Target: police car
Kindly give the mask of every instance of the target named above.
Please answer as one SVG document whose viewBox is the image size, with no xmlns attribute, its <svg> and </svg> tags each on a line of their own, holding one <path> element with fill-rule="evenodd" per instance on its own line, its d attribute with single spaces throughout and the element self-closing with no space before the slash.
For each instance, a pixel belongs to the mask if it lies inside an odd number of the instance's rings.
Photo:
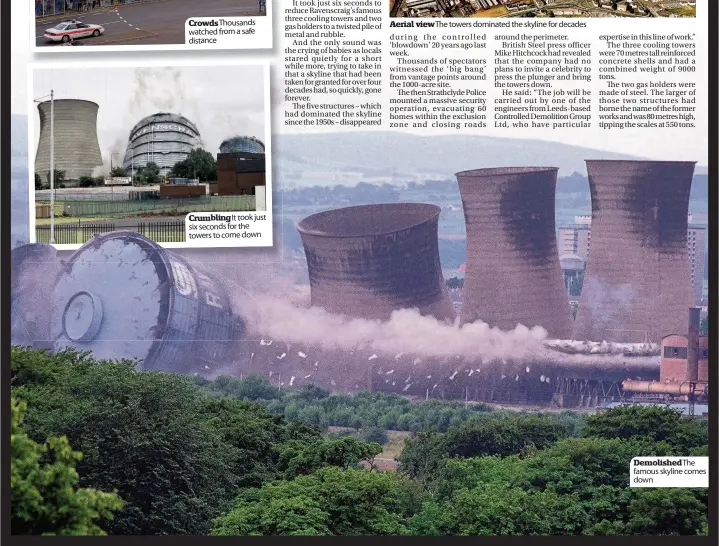
<svg viewBox="0 0 719 546">
<path fill-rule="evenodd" d="M 89 24 L 74 20 L 62 22 L 51 28 L 45 31 L 44 37 L 47 41 L 54 42 L 61 42 L 66 43 L 73 39 L 88 37 L 96 37 L 104 34 L 105 30 L 101 25 Z"/>
</svg>

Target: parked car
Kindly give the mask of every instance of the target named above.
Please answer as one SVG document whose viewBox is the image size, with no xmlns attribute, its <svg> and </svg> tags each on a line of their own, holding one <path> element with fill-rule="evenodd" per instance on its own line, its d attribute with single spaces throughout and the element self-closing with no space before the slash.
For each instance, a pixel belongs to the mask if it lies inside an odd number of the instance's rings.
<svg viewBox="0 0 719 546">
<path fill-rule="evenodd" d="M 62 22 L 51 28 L 45 31 L 44 38 L 50 42 L 59 42 L 66 43 L 79 38 L 90 37 L 96 37 L 104 34 L 105 30 L 101 25 L 89 24 L 78 21 L 72 20 Z"/>
</svg>

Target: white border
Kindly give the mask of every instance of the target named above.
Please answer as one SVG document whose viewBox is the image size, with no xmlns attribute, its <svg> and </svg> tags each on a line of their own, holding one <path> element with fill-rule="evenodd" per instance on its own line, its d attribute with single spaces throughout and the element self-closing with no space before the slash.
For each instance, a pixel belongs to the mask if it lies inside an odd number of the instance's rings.
<svg viewBox="0 0 719 546">
<path fill-rule="evenodd" d="M 101 45 L 76 47 L 70 48 L 58 46 L 37 46 L 36 28 L 35 5 L 32 1 L 28 7 L 30 14 L 30 53 L 35 54 L 59 54 L 81 55 L 85 52 L 121 52 L 144 51 L 148 52 L 159 51 L 250 51 L 258 50 L 263 51 L 271 50 L 274 46 L 274 36 L 272 19 L 273 13 L 271 5 L 274 0 L 266 2 L 266 15 L 245 15 L 236 17 L 249 18 L 266 18 L 269 34 L 269 45 L 261 47 L 241 48 L 235 48 L 227 46 L 215 46 L 209 45 L 205 47 L 192 46 L 185 43 L 181 44 L 117 45 Z M 193 17 L 207 17 L 200 14 Z M 48 25 L 56 21 L 49 21 Z M 13 0 L 17 2 L 26 0 Z M 65 19 L 59 18 L 58 22 Z M 72 18 L 68 14 L 67 19 Z"/>
<path fill-rule="evenodd" d="M 140 62 L 122 60 L 123 61 L 85 63 L 81 64 L 75 63 L 40 62 L 30 63 L 27 72 L 28 135 L 29 221 L 29 243 L 36 243 L 34 167 L 37 151 L 35 144 L 34 126 L 37 110 L 34 106 L 34 84 L 33 75 L 36 70 L 56 70 L 86 68 L 90 69 L 97 68 L 107 69 L 149 67 L 168 67 L 167 60 L 156 60 Z M 169 66 L 176 67 L 197 67 L 220 68 L 255 66 L 263 66 L 263 77 L 264 139 L 266 164 L 265 173 L 266 201 L 266 211 L 268 218 L 271 244 L 263 247 L 256 246 L 246 247 L 241 245 L 217 247 L 205 244 L 179 243 L 156 243 L 163 248 L 266 248 L 274 246 L 272 195 L 272 142 L 270 76 L 270 61 L 218 62 L 178 61 Z M 77 250 L 84 245 L 78 244 L 53 244 L 57 250 Z"/>
</svg>

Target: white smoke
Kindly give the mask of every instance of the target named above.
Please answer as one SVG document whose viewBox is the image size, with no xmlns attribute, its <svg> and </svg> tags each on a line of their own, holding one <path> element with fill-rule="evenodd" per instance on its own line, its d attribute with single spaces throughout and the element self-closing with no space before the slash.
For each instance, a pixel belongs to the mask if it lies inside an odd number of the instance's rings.
<svg viewBox="0 0 719 546">
<path fill-rule="evenodd" d="M 539 326 L 529 327 L 518 325 L 512 330 L 504 331 L 480 321 L 460 326 L 458 321 L 451 324 L 421 314 L 415 309 L 396 310 L 387 321 L 369 320 L 334 314 L 317 307 L 310 307 L 310 286 L 293 284 L 289 278 L 277 273 L 277 264 L 255 265 L 231 263 L 227 255 L 216 254 L 212 268 L 215 273 L 223 276 L 230 290 L 234 309 L 243 316 L 248 327 L 247 339 L 272 339 L 287 344 L 297 344 L 314 347 L 326 351 L 341 351 L 350 352 L 362 349 L 384 355 L 407 353 L 423 358 L 443 359 L 457 357 L 484 363 L 512 360 L 516 362 L 546 360 L 569 365 L 597 364 L 598 359 L 610 366 L 630 361 L 646 365 L 646 359 L 641 357 L 626 358 L 627 347 L 614 345 L 609 348 L 597 343 L 572 343 L 548 340 L 546 330 Z M 652 347 L 642 356 L 654 354 Z"/>
</svg>

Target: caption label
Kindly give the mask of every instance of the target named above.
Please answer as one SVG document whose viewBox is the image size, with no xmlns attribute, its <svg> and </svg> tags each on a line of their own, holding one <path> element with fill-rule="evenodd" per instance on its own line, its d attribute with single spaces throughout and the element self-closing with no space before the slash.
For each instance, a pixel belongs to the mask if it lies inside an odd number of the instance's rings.
<svg viewBox="0 0 719 546">
<path fill-rule="evenodd" d="M 632 459 L 630 466 L 630 487 L 652 487 L 663 488 L 672 487 L 709 488 L 709 457 L 660 457 L 654 456 L 652 457 L 636 457 Z"/>
<path fill-rule="evenodd" d="M 224 212 L 222 213 L 191 213 L 186 216 L 186 240 L 188 246 L 205 247 L 251 247 L 272 246 L 272 223 L 269 215 L 265 212 Z"/>
<path fill-rule="evenodd" d="M 260 17 L 195 17 L 187 20 L 185 26 L 185 44 L 191 47 L 202 49 L 208 48 L 257 49 L 272 48 L 272 37 L 271 18 L 267 16 Z"/>
</svg>

